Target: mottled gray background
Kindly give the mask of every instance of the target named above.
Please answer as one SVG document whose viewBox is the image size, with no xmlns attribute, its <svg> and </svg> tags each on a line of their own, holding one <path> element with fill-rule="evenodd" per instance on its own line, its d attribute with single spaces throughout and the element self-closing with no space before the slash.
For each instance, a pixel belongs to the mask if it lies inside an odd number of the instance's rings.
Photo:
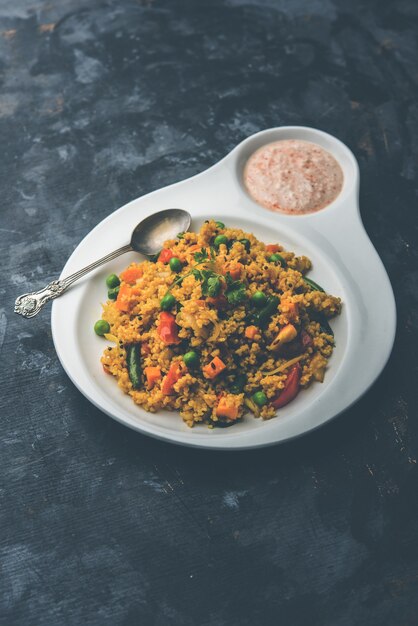
<svg viewBox="0 0 418 626">
<path fill-rule="evenodd" d="M 418 5 L 415 1 L 307 0 L 173 0 L 101 2 L 97 0 L 1 0 L 0 9 L 1 260 L 2 268 L 0 311 L 1 387 L 0 623 L 7 625 L 67 625 L 306 626 L 414 626 L 418 623 L 417 308 L 418 290 L 417 237 L 418 67 L 417 43 Z M 56 277 L 80 239 L 103 218 L 134 197 L 206 169 L 248 135 L 263 128 L 285 124 L 310 124 L 335 134 L 350 146 L 360 162 L 362 217 L 392 280 L 399 312 L 397 341 L 390 362 L 376 385 L 345 415 L 317 432 L 291 444 L 255 452 L 227 454 L 182 449 L 142 437 L 111 420 L 88 403 L 64 374 L 53 349 L 48 310 L 30 322 L 13 315 L 13 298 Z"/>
</svg>

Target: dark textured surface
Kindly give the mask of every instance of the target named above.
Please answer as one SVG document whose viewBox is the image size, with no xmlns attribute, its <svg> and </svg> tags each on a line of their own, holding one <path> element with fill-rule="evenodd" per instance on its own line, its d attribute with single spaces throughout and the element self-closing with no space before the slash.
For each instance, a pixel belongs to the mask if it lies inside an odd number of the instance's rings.
<svg viewBox="0 0 418 626">
<path fill-rule="evenodd" d="M 2 0 L 0 7 L 1 256 L 3 269 L 0 302 L 1 396 L 0 623 L 10 625 L 229 625 L 413 626 L 418 623 L 418 518 L 417 333 L 418 327 L 417 200 L 418 106 L 417 3 L 411 0 L 393 2 L 325 0 L 128 1 Z M 251 453 L 223 454 L 182 449 L 139 436 L 101 414 L 70 383 L 53 350 L 48 310 L 29 322 L 12 314 L 14 297 L 55 277 L 78 242 L 95 224 L 129 199 L 203 170 L 224 155 L 245 136 L 263 128 L 284 124 L 309 124 L 334 133 L 352 148 L 362 168 L 361 206 L 364 223 L 392 279 L 398 306 L 398 334 L 391 360 L 376 385 L 349 412 L 322 430 L 291 444 Z"/>
</svg>

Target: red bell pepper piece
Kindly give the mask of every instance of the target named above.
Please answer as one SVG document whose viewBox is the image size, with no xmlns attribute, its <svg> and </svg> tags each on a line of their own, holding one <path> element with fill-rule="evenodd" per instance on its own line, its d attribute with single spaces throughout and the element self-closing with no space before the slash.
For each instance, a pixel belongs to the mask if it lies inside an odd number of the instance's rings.
<svg viewBox="0 0 418 626">
<path fill-rule="evenodd" d="M 181 342 L 178 336 L 178 327 L 175 321 L 175 316 L 168 312 L 160 312 L 160 322 L 158 328 L 158 333 L 163 342 L 168 345 L 177 344 Z"/>
<path fill-rule="evenodd" d="M 266 251 L 270 253 L 275 253 L 280 251 L 281 249 L 279 245 L 277 244 L 269 244 L 267 245 L 266 246 Z"/>
<path fill-rule="evenodd" d="M 271 402 L 272 406 L 277 409 L 283 407 L 294 399 L 298 393 L 300 388 L 300 381 L 302 369 L 300 363 L 296 363 L 296 364 L 292 366 L 286 379 L 284 388 L 280 391 L 279 395 Z"/>
<path fill-rule="evenodd" d="M 168 372 L 163 381 L 162 385 L 161 390 L 164 395 L 173 395 L 174 391 L 174 384 L 185 374 L 187 370 L 186 366 L 182 363 L 177 361 L 171 364 Z"/>
<path fill-rule="evenodd" d="M 174 257 L 174 254 L 171 249 L 162 249 L 162 250 L 158 258 L 159 261 L 166 264 L 170 261 L 170 259 Z"/>
</svg>

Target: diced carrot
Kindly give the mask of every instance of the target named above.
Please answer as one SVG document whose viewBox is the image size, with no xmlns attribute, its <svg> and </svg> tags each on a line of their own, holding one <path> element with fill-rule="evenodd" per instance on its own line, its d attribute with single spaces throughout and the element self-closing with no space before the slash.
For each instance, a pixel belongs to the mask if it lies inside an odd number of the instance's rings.
<svg viewBox="0 0 418 626">
<path fill-rule="evenodd" d="M 178 336 L 178 327 L 176 323 L 174 315 L 168 312 L 160 312 L 160 323 L 157 330 L 160 337 L 167 345 L 177 344 L 181 342 Z"/>
<path fill-rule="evenodd" d="M 226 396 L 223 396 L 219 401 L 218 405 L 216 409 L 216 415 L 219 417 L 226 417 L 232 420 L 236 420 L 238 416 L 238 407 L 234 404 L 232 400 Z"/>
<path fill-rule="evenodd" d="M 225 265 L 222 272 L 225 276 L 228 272 L 233 280 L 237 280 L 240 278 L 242 270 L 244 266 L 241 263 L 237 262 L 232 262 L 230 263 Z"/>
<path fill-rule="evenodd" d="M 116 308 L 122 312 L 128 312 L 131 306 L 131 304 L 129 301 L 132 294 L 132 290 L 130 286 L 123 282 L 120 286 L 116 302 L 115 303 Z"/>
<path fill-rule="evenodd" d="M 230 270 L 230 274 L 233 280 L 237 280 L 240 279 L 242 266 L 240 267 L 236 267 Z"/>
<path fill-rule="evenodd" d="M 203 371 L 207 378 L 213 379 L 223 371 L 227 367 L 219 357 L 215 356 L 210 363 L 202 368 Z"/>
<path fill-rule="evenodd" d="M 172 395 L 174 392 L 174 384 L 186 373 L 187 369 L 183 362 L 178 361 L 171 364 L 168 372 L 163 381 L 162 385 L 161 390 L 164 395 Z"/>
<path fill-rule="evenodd" d="M 137 279 L 141 278 L 143 274 L 143 270 L 142 267 L 136 265 L 132 265 L 123 271 L 120 275 L 121 280 L 127 283 L 135 283 Z"/>
<path fill-rule="evenodd" d="M 266 251 L 270 253 L 275 253 L 280 251 L 281 249 L 281 247 L 277 244 L 269 244 L 267 245 L 266 246 Z"/>
<path fill-rule="evenodd" d="M 298 316 L 299 312 L 299 310 L 298 303 L 293 302 L 289 300 L 285 300 L 281 302 L 281 308 L 283 312 L 288 318 L 293 320 Z"/>
<path fill-rule="evenodd" d="M 160 367 L 149 366 L 145 368 L 144 367 L 144 371 L 149 389 L 151 389 L 158 380 L 160 380 L 161 376 L 161 371 Z"/>
<path fill-rule="evenodd" d="M 165 249 L 165 247 L 161 252 L 158 258 L 158 261 L 167 264 L 174 255 L 173 251 L 169 249 Z"/>
<path fill-rule="evenodd" d="M 245 332 L 245 337 L 251 340 L 253 340 L 258 332 L 259 332 L 257 327 L 253 325 L 249 325 L 251 326 L 246 327 Z"/>
</svg>

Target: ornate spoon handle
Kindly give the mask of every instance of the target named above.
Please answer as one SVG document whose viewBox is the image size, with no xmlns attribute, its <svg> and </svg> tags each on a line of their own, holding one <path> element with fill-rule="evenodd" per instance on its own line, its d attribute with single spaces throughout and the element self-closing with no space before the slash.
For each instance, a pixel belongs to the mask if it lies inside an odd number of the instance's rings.
<svg viewBox="0 0 418 626">
<path fill-rule="evenodd" d="M 61 280 L 55 280 L 51 282 L 43 288 L 37 291 L 18 296 L 15 302 L 14 312 L 28 318 L 34 317 L 44 306 L 49 301 L 59 296 L 74 282 L 89 272 L 103 264 L 119 256 L 124 253 L 132 250 L 131 244 L 122 247 L 94 262 L 82 269 Z"/>
</svg>

